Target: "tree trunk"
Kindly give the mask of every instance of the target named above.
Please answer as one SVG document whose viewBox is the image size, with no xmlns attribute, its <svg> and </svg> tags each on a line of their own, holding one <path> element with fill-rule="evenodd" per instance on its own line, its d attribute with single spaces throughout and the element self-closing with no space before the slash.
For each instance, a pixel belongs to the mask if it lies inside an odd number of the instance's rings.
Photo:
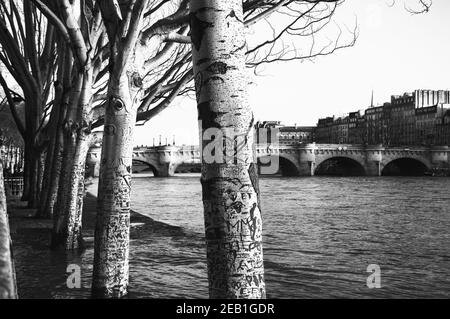
<svg viewBox="0 0 450 319">
<path fill-rule="evenodd" d="M 70 174 L 70 183 L 68 193 L 68 200 L 62 226 L 63 228 L 63 236 L 62 240 L 66 250 L 77 249 L 83 248 L 82 227 L 82 214 L 84 191 L 84 181 L 85 163 L 89 145 L 89 137 L 84 134 L 79 134 L 75 151 L 73 163 Z"/>
<path fill-rule="evenodd" d="M 55 96 L 54 105 L 55 105 L 50 118 L 51 125 L 50 132 L 47 134 L 50 135 L 50 140 L 49 144 L 47 148 L 46 155 L 42 185 L 40 195 L 39 207 L 37 212 L 36 217 L 41 218 L 51 218 L 52 216 L 49 211 L 47 205 L 49 197 L 49 193 L 53 183 L 55 182 L 52 179 L 53 171 L 55 168 L 56 153 L 58 140 L 58 124 L 59 116 L 61 105 L 61 99 L 62 89 L 59 87 L 57 87 Z"/>
<path fill-rule="evenodd" d="M 68 179 L 64 178 L 61 180 L 64 185 L 60 185 L 61 193 L 61 201 L 58 206 L 59 214 L 57 219 L 52 242 L 53 247 L 63 246 L 67 250 L 83 248 L 82 229 L 82 212 L 84 192 L 84 178 L 86 158 L 90 143 L 90 120 L 89 116 L 92 97 L 92 69 L 88 69 L 84 73 L 80 74 L 77 80 L 77 87 L 80 86 L 79 89 L 75 89 L 74 97 L 77 101 L 72 101 L 72 105 L 77 105 L 76 116 L 76 122 L 68 125 L 69 132 L 67 156 L 63 174 L 67 173 Z M 74 115 L 72 114 L 69 119 Z"/>
<path fill-rule="evenodd" d="M 45 204 L 43 210 L 42 216 L 45 216 L 49 218 L 54 216 L 54 209 L 57 199 L 58 191 L 63 159 L 62 139 L 63 139 L 62 133 L 60 130 L 57 134 L 57 141 L 55 146 L 53 164 L 52 168 L 50 172 L 50 178 L 47 195 L 43 200 L 45 200 Z"/>
<path fill-rule="evenodd" d="M 202 172 L 201 179 L 203 195 L 209 288 L 210 298 L 265 298 L 265 291 L 262 244 L 262 223 L 260 206 L 258 180 L 254 150 L 253 129 L 253 115 L 248 101 L 247 90 L 248 81 L 245 72 L 245 38 L 241 0 L 218 1 L 202 0 L 190 1 L 191 19 L 191 37 L 193 45 L 193 61 L 197 99 L 202 152 Z M 206 137 L 214 135 L 215 144 Z"/>
<path fill-rule="evenodd" d="M 54 193 L 55 184 L 55 175 L 56 171 L 60 169 L 60 162 L 59 137 L 58 129 L 56 126 L 53 133 L 52 131 L 51 141 L 49 144 L 46 155 L 45 166 L 45 172 L 43 178 L 42 186 L 40 196 L 40 201 L 39 208 L 35 217 L 47 219 L 52 217 L 52 210 L 49 209 L 49 204 Z"/>
<path fill-rule="evenodd" d="M 24 140 L 24 150 L 23 154 L 24 158 L 23 163 L 24 161 L 24 171 L 23 175 L 24 179 L 24 185 L 23 192 L 21 200 L 24 201 L 28 201 L 29 196 L 30 192 L 30 186 L 31 182 L 30 177 L 30 160 L 31 152 L 30 147 L 28 142 L 28 138 L 27 136 Z"/>
<path fill-rule="evenodd" d="M 82 146 L 76 142 L 78 142 L 77 133 L 78 130 L 76 121 L 78 114 L 78 108 L 82 87 L 83 80 L 81 75 L 79 75 L 75 78 L 70 97 L 70 104 L 67 111 L 66 118 L 63 125 L 64 145 L 63 158 L 57 197 L 56 208 L 53 218 L 54 223 L 51 242 L 51 246 L 54 250 L 59 247 L 67 248 L 68 230 L 68 215 L 70 214 L 69 205 L 71 189 L 74 185 L 71 180 L 73 168 L 74 168 L 75 155 L 77 152 L 77 147 Z"/>
<path fill-rule="evenodd" d="M 70 180 L 76 150 L 76 138 L 71 129 L 67 130 L 67 127 L 65 131 L 63 157 L 56 203 L 53 218 L 54 223 L 51 242 L 51 246 L 54 250 L 60 247 L 66 248 L 67 230 L 66 225 L 68 210 L 68 197 L 69 199 L 71 181 Z"/>
<path fill-rule="evenodd" d="M 58 193 L 61 172 L 63 159 L 63 152 L 64 140 L 63 127 L 69 102 L 70 92 L 70 80 L 72 61 L 72 57 L 70 52 L 70 48 L 66 49 L 64 45 L 61 45 L 59 52 L 61 61 L 58 70 L 58 83 L 56 86 L 55 99 L 55 103 L 58 103 L 57 111 L 55 114 L 56 118 L 54 146 L 52 153 L 53 157 L 51 163 L 52 164 L 48 173 L 49 177 L 48 183 L 46 186 L 45 193 L 41 200 L 44 202 L 41 214 L 44 218 L 48 218 L 53 217 Z"/>
<path fill-rule="evenodd" d="M 55 221 L 51 246 L 53 249 L 62 248 L 66 250 L 82 249 L 84 246 L 82 235 L 82 214 L 84 190 L 84 173 L 85 161 L 89 146 L 89 140 L 87 136 L 82 136 L 77 138 L 76 145 L 70 145 L 71 150 L 68 152 L 63 171 L 63 173 L 60 177 L 60 185 L 58 193 L 57 208 L 54 221 Z"/>
<path fill-rule="evenodd" d="M 37 160 L 37 169 L 36 196 L 37 200 L 36 207 L 40 207 L 42 189 L 43 185 L 45 168 L 46 152 L 41 152 Z"/>
<path fill-rule="evenodd" d="M 98 192 L 97 216 L 95 234 L 94 266 L 92 292 L 94 298 L 119 298 L 127 294 L 129 265 L 128 266 L 129 244 L 130 210 L 131 173 L 133 145 L 132 140 L 136 117 L 136 104 L 131 97 L 128 77 L 124 74 L 115 82 L 116 77 L 110 76 L 109 93 L 109 99 L 106 109 Z"/>
<path fill-rule="evenodd" d="M 29 186 L 28 191 L 29 191 L 27 199 L 28 201 L 28 208 L 36 208 L 38 203 L 38 188 L 39 174 L 38 170 L 39 164 L 39 158 L 37 153 L 33 146 L 31 148 L 29 162 Z"/>
<path fill-rule="evenodd" d="M 37 218 L 51 218 L 51 216 L 46 215 L 47 211 L 45 206 L 47 202 L 48 194 L 50 187 L 51 179 L 51 170 L 53 169 L 54 153 L 55 146 L 56 136 L 52 136 L 48 147 L 46 152 L 46 156 L 44 164 L 44 170 L 41 191 L 39 197 L 40 198 L 39 205 L 36 215 Z"/>
<path fill-rule="evenodd" d="M 0 299 L 17 299 L 17 293 L 15 273 L 11 247 L 11 242 L 7 210 L 3 176 L 3 167 L 0 159 Z"/>
<path fill-rule="evenodd" d="M 39 111 L 41 108 L 41 96 L 39 92 L 33 92 L 25 95 L 26 124 L 25 149 L 28 167 L 26 183 L 26 199 L 28 202 L 28 208 L 38 208 L 39 176 L 39 163 L 41 152 L 37 150 L 35 142 L 37 138 L 38 130 L 40 123 L 40 118 Z"/>
<path fill-rule="evenodd" d="M 76 131 L 77 138 L 73 163 L 70 175 L 70 185 L 65 225 L 65 245 L 66 249 L 70 249 L 83 248 L 82 231 L 82 214 L 84 191 L 85 186 L 84 182 L 86 159 L 90 143 L 90 107 L 92 95 L 92 68 L 83 74 L 83 83 L 80 96 L 77 132 Z"/>
</svg>

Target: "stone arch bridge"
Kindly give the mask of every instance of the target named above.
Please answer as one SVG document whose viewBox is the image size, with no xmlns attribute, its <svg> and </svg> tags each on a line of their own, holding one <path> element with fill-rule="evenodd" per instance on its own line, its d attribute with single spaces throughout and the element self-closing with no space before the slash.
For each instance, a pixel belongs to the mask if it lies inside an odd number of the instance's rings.
<svg viewBox="0 0 450 319">
<path fill-rule="evenodd" d="M 314 144 L 284 145 L 256 145 L 256 155 L 263 165 L 259 167 L 271 166 L 275 167 L 274 173 L 280 168 L 281 174 L 289 176 L 313 176 L 324 163 L 331 159 L 342 159 L 352 163 L 361 169 L 362 175 L 371 176 L 381 176 L 384 169 L 390 164 L 399 160 L 407 160 L 423 166 L 425 170 L 442 169 L 450 169 L 450 148 L 446 146 L 420 147 L 391 147 L 335 144 Z M 138 147 L 133 150 L 133 162 L 148 165 L 156 177 L 164 177 L 173 176 L 179 165 L 200 165 L 200 151 L 198 146 L 159 146 L 155 147 Z M 87 159 L 88 171 L 91 176 L 98 176 L 100 163 L 101 147 L 92 147 L 88 153 Z"/>
</svg>

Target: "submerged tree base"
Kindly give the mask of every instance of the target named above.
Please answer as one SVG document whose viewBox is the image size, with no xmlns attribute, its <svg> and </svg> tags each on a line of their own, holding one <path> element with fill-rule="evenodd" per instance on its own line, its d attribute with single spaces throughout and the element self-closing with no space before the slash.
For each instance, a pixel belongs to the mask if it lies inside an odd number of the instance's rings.
<svg viewBox="0 0 450 319">
<path fill-rule="evenodd" d="M 91 291 L 91 297 L 95 299 L 128 299 L 129 294 L 128 293 L 128 288 L 127 286 L 124 292 L 123 288 L 125 287 L 117 287 L 117 289 L 115 288 L 111 289 L 101 288 L 93 288 Z"/>
<path fill-rule="evenodd" d="M 51 241 L 50 244 L 50 248 L 53 250 L 75 250 L 84 251 L 86 246 L 84 241 L 81 235 L 77 238 L 73 238 L 71 239 L 65 234 L 58 234 L 52 233 Z"/>
</svg>

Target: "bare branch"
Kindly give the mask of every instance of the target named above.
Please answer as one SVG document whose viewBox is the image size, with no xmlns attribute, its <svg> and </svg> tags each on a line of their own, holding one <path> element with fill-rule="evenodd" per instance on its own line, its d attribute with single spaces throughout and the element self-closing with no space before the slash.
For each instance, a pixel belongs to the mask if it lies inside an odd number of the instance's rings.
<svg viewBox="0 0 450 319">
<path fill-rule="evenodd" d="M 70 44 L 70 39 L 69 34 L 65 26 L 62 22 L 54 13 L 51 9 L 47 7 L 44 3 L 39 0 L 31 0 L 36 6 L 58 30 L 59 31 L 61 36 L 64 40 L 66 42 Z"/>
<path fill-rule="evenodd" d="M 429 12 L 430 9 L 433 3 L 432 0 L 419 0 L 419 4 L 420 8 L 418 9 L 412 9 L 406 6 L 406 4 L 404 4 L 405 9 L 410 13 L 414 15 L 421 14 Z"/>
<path fill-rule="evenodd" d="M 2 87 L 5 93 L 6 98 L 8 102 L 10 109 L 12 115 L 16 124 L 17 128 L 24 139 L 25 139 L 25 135 L 26 131 L 25 132 L 25 127 L 17 113 L 16 106 L 11 94 L 10 90 L 1 72 L 0 73 L 0 84 Z"/>
</svg>

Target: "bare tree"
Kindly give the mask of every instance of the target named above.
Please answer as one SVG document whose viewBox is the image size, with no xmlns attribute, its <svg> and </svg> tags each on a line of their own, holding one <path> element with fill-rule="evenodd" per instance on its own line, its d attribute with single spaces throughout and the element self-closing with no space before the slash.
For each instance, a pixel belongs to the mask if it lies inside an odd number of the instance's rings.
<svg viewBox="0 0 450 319">
<path fill-rule="evenodd" d="M 262 224 L 258 180 L 254 150 L 254 117 L 249 104 L 247 91 L 248 81 L 245 70 L 245 39 L 242 4 L 239 0 L 223 1 L 191 0 L 191 32 L 196 92 L 201 136 L 206 138 L 199 142 L 202 149 L 202 182 L 207 251 L 209 292 L 211 298 L 265 298 L 265 290 L 262 245 Z M 210 146 L 212 135 L 219 138 L 218 148 L 213 154 L 206 151 Z M 219 152 L 223 144 L 226 148 Z M 222 136 L 226 137 L 222 145 Z"/>
<path fill-rule="evenodd" d="M 189 0 L 170 1 L 166 0 L 149 1 L 109 0 L 98 1 L 38 0 L 20 2 L 13 0 L 8 3 L 1 2 L 2 23 L 0 27 L 1 59 L 21 87 L 27 108 L 26 124 L 16 121 L 25 133 L 28 157 L 35 161 L 27 166 L 27 175 L 37 180 L 27 184 L 40 185 L 35 176 L 47 175 L 50 181 L 44 182 L 42 215 L 48 217 L 56 205 L 54 241 L 70 249 L 80 245 L 81 214 L 84 156 L 90 129 L 104 124 L 101 177 L 99 188 L 99 209 L 96 230 L 94 277 L 93 290 L 95 295 L 119 297 L 126 293 L 128 281 L 128 245 L 132 143 L 133 128 L 136 121 L 144 123 L 168 107 L 177 96 L 193 92 L 192 54 L 190 48 L 192 31 L 190 27 Z M 332 16 L 342 1 L 266 1 L 248 0 L 243 3 L 242 23 L 251 32 L 267 22 L 273 33 L 265 40 L 249 37 L 242 43 L 248 67 L 256 68 L 269 63 L 311 58 L 332 53 L 353 44 L 357 35 L 356 29 L 349 30 L 350 38 L 346 38 L 339 27 L 334 41 L 321 40 L 318 35 L 332 24 Z M 47 156 L 46 166 L 49 174 L 37 173 L 38 162 L 45 148 Z M 308 38 L 310 42 L 294 49 L 293 41 Z M 104 23 L 107 36 L 100 35 L 100 19 Z"/>
<path fill-rule="evenodd" d="M 145 61 L 145 44 L 139 38 L 148 1 L 142 0 L 119 3 L 115 1 L 110 2 L 104 1 L 100 2 L 100 8 L 107 31 L 110 51 L 108 92 L 105 113 L 101 163 L 98 192 L 97 219 L 95 234 L 94 268 L 92 292 L 95 297 L 121 297 L 127 293 L 128 279 L 129 233 L 131 178 L 132 153 L 133 147 L 132 141 L 138 103 L 142 97 L 142 88 L 145 74 L 142 73 Z"/>
<path fill-rule="evenodd" d="M 136 120 L 145 122 L 169 106 L 175 97 L 193 91 L 189 84 L 193 77 L 191 52 L 186 44 L 190 44 L 194 30 L 190 29 L 189 22 L 193 26 L 189 13 L 189 2 L 185 0 L 175 1 L 105 1 L 99 2 L 109 41 L 109 78 L 104 103 L 106 110 L 104 116 L 100 115 L 94 126 L 104 124 L 104 129 L 98 198 L 93 285 L 93 295 L 101 297 L 121 297 L 127 293 L 128 280 L 129 224 L 133 128 Z M 248 65 L 253 67 L 272 62 L 314 57 L 332 53 L 336 50 L 353 44 L 356 37 L 356 32 L 350 32 L 352 36 L 349 42 L 342 44 L 339 36 L 337 40 L 317 51 L 316 45 L 312 45 L 307 52 L 274 52 L 274 48 L 287 35 L 308 37 L 320 31 L 330 22 L 330 18 L 341 1 L 248 1 L 244 3 L 245 14 L 238 18 L 250 27 L 258 22 L 263 21 L 276 12 L 280 12 L 293 21 L 274 35 L 272 39 L 249 48 L 246 41 L 242 42 L 242 50 L 248 57 Z"/>
<path fill-rule="evenodd" d="M 93 85 L 95 78 L 101 67 L 101 62 L 96 64 L 96 59 L 102 60 L 102 51 L 103 47 L 102 36 L 103 30 L 100 12 L 93 5 L 89 5 L 83 1 L 60 0 L 57 7 L 53 8 L 55 16 L 52 16 L 52 21 L 58 28 L 59 33 L 63 35 L 70 44 L 71 50 L 64 55 L 61 51 L 61 66 L 62 72 L 69 72 L 71 79 L 71 88 L 66 113 L 66 117 L 63 124 L 64 132 L 64 153 L 58 190 L 57 213 L 54 218 L 55 222 L 52 240 L 52 247 L 61 246 L 68 250 L 82 247 L 82 240 L 81 227 L 84 185 L 84 173 L 86 156 L 90 145 L 91 121 L 91 112 L 93 96 Z M 49 15 L 51 14 L 43 4 L 39 4 L 40 8 Z M 74 63 L 72 69 L 68 65 L 64 68 L 66 61 Z M 62 19 L 56 18 L 57 13 Z"/>
<path fill-rule="evenodd" d="M 25 123 L 16 115 L 16 104 L 8 101 L 17 126 L 23 137 L 25 146 L 25 183 L 24 196 L 28 201 L 29 207 L 37 207 L 44 169 L 41 158 L 48 141 L 45 135 L 49 122 L 49 101 L 52 97 L 52 81 L 54 74 L 55 62 L 54 29 L 46 24 L 42 14 L 29 1 L 21 2 L 12 0 L 8 2 L 0 1 L 0 60 L 19 85 L 22 91 L 22 98 L 25 102 Z M 11 92 L 11 89 L 3 79 L 1 84 L 5 92 Z"/>
</svg>

